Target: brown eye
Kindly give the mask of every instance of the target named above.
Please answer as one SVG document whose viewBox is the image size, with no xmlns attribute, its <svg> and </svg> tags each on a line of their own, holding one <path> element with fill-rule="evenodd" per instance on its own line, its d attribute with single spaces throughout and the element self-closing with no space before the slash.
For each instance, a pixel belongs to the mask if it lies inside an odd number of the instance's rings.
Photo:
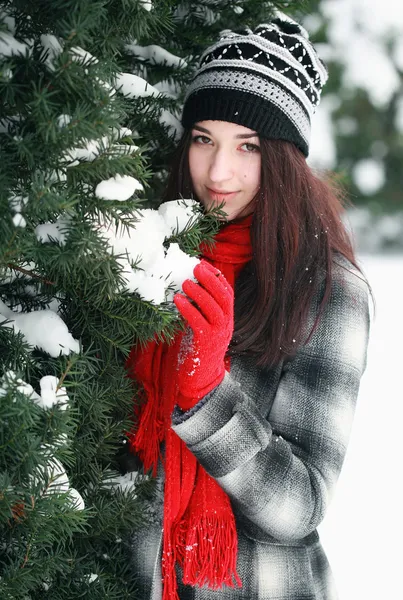
<svg viewBox="0 0 403 600">
<path fill-rule="evenodd" d="M 203 145 L 207 144 L 210 142 L 210 138 L 209 138 L 206 136 L 201 135 L 197 135 L 192 138 L 192 140 L 193 142 L 202 144 Z"/>
<path fill-rule="evenodd" d="M 247 153 L 256 152 L 260 152 L 260 147 L 254 144 L 250 143 L 246 143 L 242 145 L 242 149 L 243 147 Z"/>
</svg>

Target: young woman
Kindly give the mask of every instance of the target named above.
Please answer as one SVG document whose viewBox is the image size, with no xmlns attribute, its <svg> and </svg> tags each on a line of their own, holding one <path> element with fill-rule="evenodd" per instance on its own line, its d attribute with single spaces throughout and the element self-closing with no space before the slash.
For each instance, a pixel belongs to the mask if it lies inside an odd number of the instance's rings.
<svg viewBox="0 0 403 600">
<path fill-rule="evenodd" d="M 186 96 L 182 120 L 185 130 L 169 180 L 166 198 L 195 197 L 206 207 L 223 203 L 227 219 L 216 236 L 214 248 L 201 247 L 202 260 L 194 270 L 195 281 L 186 280 L 174 301 L 188 328 L 171 343 L 151 342 L 146 349 L 133 349 L 128 364 L 131 374 L 144 386 L 144 400 L 132 446 L 147 468 L 158 474 L 159 487 L 149 528 L 137 532 L 133 544 L 133 557 L 142 599 L 334 600 L 337 596 L 316 529 L 323 518 L 334 491 L 346 451 L 360 380 L 365 367 L 369 325 L 368 287 L 355 262 L 352 246 L 341 220 L 342 204 L 333 187 L 316 177 L 307 165 L 310 121 L 328 75 L 302 27 L 281 14 L 270 23 L 239 33 L 224 31 L 219 41 L 207 50 Z"/>
</svg>

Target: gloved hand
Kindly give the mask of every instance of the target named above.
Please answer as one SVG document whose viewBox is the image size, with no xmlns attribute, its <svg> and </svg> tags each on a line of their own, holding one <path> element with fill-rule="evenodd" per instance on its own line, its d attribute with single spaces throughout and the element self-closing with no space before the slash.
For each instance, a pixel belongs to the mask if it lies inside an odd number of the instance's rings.
<svg viewBox="0 0 403 600">
<path fill-rule="evenodd" d="M 222 273 L 203 260 L 193 270 L 198 283 L 186 279 L 181 287 L 187 296 L 177 293 L 174 298 L 175 305 L 190 327 L 189 335 L 184 336 L 178 358 L 178 379 L 179 393 L 178 404 L 183 410 L 187 410 L 196 404 L 198 400 L 204 396 L 218 385 L 224 377 L 225 371 L 224 358 L 233 333 L 234 321 L 233 311 L 234 297 L 233 290 Z M 192 304 L 191 299 L 196 305 Z"/>
</svg>

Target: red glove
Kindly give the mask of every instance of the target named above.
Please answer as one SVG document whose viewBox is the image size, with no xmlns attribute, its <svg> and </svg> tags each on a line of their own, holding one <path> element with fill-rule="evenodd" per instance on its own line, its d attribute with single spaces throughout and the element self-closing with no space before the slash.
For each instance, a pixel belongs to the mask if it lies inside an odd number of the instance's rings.
<svg viewBox="0 0 403 600">
<path fill-rule="evenodd" d="M 221 272 L 203 260 L 193 270 L 198 283 L 186 279 L 182 287 L 188 298 L 178 292 L 174 298 L 175 305 L 190 327 L 189 335 L 184 335 L 178 360 L 178 379 L 179 393 L 178 404 L 182 409 L 187 410 L 196 404 L 198 400 L 204 396 L 218 385 L 224 377 L 225 371 L 224 358 L 233 332 L 234 320 L 233 311 L 234 297 L 233 290 Z M 193 305 L 190 300 L 194 301 L 197 306 Z"/>
</svg>

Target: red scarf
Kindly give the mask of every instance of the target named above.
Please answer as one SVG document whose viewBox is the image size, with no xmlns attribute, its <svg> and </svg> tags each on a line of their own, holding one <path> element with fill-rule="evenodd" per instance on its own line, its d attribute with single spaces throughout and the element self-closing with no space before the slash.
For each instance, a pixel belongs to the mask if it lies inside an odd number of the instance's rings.
<svg viewBox="0 0 403 600">
<path fill-rule="evenodd" d="M 183 333 L 179 333 L 171 345 L 153 340 L 142 350 L 138 347 L 133 348 L 127 360 L 128 374 L 142 383 L 145 391 L 145 401 L 141 406 L 136 430 L 130 437 L 130 447 L 142 460 L 146 470 L 151 469 L 156 474 L 161 442 L 165 441 L 165 475 L 162 567 L 163 585 L 163 600 L 178 600 L 175 564 L 182 566 L 184 585 L 207 585 L 216 590 L 224 584 L 230 587 L 242 585 L 236 570 L 237 548 L 238 541 L 234 516 L 228 496 L 214 479 L 210 477 L 171 427 L 171 414 L 176 403 L 177 385 L 175 377 L 178 353 Z M 200 248 L 203 257 L 222 272 L 233 287 L 241 268 L 252 259 L 250 236 L 251 215 L 239 222 L 226 225 L 215 237 L 215 246 L 211 249 L 204 243 Z M 226 358 L 226 369 L 230 371 L 230 360 Z"/>
</svg>

